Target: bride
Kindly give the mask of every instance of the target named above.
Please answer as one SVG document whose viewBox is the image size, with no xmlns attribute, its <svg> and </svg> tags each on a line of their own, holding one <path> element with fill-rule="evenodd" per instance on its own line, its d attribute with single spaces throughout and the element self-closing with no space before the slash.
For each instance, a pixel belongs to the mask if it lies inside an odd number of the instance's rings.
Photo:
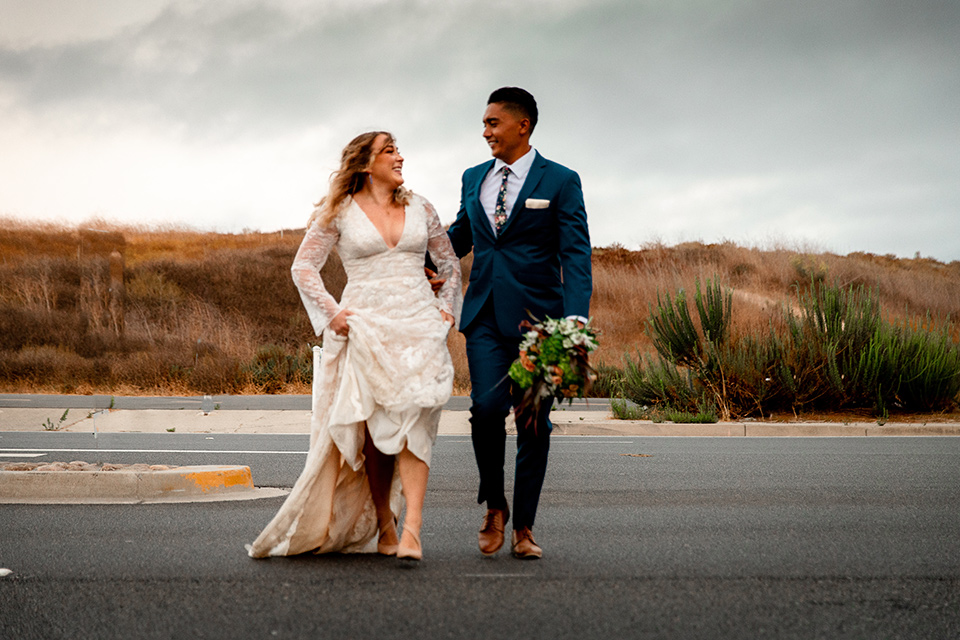
<svg viewBox="0 0 960 640">
<path fill-rule="evenodd" d="M 448 330 L 458 322 L 461 300 L 460 265 L 434 208 L 425 199 L 403 188 L 402 157 L 391 134 L 371 131 L 355 138 L 343 150 L 340 169 L 332 175 L 330 191 L 314 212 L 292 267 L 293 278 L 317 335 L 323 332 L 323 354 L 313 406 L 310 449 L 303 471 L 282 507 L 247 551 L 254 558 L 305 553 L 372 551 L 375 537 L 378 553 L 414 560 L 422 559 L 420 529 L 432 447 L 436 437 L 441 408 L 452 392 L 453 368 L 446 344 Z M 335 246 L 348 276 L 339 305 L 324 287 L 318 272 Z M 424 255 L 428 250 L 445 283 L 435 296 L 424 274 Z M 406 506 L 402 535 L 398 537 L 397 522 L 405 500 Z"/>
</svg>

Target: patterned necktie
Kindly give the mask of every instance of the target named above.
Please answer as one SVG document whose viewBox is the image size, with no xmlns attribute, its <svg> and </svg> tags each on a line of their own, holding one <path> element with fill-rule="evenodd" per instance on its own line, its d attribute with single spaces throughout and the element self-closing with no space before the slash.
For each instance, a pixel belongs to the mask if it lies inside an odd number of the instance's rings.
<svg viewBox="0 0 960 640">
<path fill-rule="evenodd" d="M 498 237 L 507 219 L 505 203 L 505 198 L 508 178 L 511 172 L 509 167 L 504 166 L 502 170 L 503 174 L 502 180 L 496 202 L 494 214 L 494 221 Z"/>
</svg>

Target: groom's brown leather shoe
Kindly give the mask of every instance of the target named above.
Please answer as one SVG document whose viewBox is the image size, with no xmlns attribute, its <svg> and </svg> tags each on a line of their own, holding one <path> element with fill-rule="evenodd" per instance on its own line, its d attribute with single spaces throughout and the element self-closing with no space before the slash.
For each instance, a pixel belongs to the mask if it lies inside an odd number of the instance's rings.
<svg viewBox="0 0 960 640">
<path fill-rule="evenodd" d="M 494 555 L 504 544 L 505 533 L 504 532 L 506 523 L 509 519 L 509 509 L 488 509 L 478 536 L 479 546 L 480 552 L 486 556 Z"/>
<path fill-rule="evenodd" d="M 542 557 L 542 551 L 541 547 L 537 545 L 533 538 L 531 529 L 527 526 L 519 530 L 514 530 L 512 536 L 512 552 L 515 557 L 522 559 L 538 559 Z"/>
</svg>

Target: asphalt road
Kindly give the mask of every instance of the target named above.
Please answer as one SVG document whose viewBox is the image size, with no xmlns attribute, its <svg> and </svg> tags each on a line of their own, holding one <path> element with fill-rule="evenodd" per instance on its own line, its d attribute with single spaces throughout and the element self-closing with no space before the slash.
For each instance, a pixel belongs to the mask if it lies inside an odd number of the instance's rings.
<svg viewBox="0 0 960 640">
<path fill-rule="evenodd" d="M 517 561 L 504 552 L 489 560 L 476 552 L 476 530 L 483 512 L 475 503 L 475 471 L 468 437 L 446 436 L 437 441 L 423 529 L 425 561 L 406 569 L 390 558 L 330 555 L 251 561 L 242 550 L 278 508 L 282 499 L 165 505 L 0 505 L 0 565 L 14 572 L 0 581 L 0 638 L 301 638 L 622 638 L 959 638 L 960 630 L 960 438 L 554 438 L 547 483 L 535 532 L 545 552 L 543 561 Z M 0 440 L 0 451 L 49 459 L 187 464 L 249 463 L 258 486 L 289 486 L 304 460 L 307 436 L 237 436 L 101 434 L 94 449 L 89 433 L 6 433 Z"/>
</svg>

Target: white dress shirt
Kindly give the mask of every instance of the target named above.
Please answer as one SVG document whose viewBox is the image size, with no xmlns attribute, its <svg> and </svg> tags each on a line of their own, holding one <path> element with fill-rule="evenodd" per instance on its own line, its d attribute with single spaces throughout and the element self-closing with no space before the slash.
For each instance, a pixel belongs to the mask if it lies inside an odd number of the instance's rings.
<svg viewBox="0 0 960 640">
<path fill-rule="evenodd" d="M 502 180 L 502 168 L 509 166 L 511 173 L 508 177 L 504 203 L 508 219 L 521 189 L 528 174 L 536 155 L 535 149 L 531 148 L 527 153 L 510 165 L 500 159 L 496 159 L 494 165 L 481 184 L 479 197 L 482 206 L 489 220 L 491 226 L 496 236 L 496 226 L 494 218 L 496 203 Z"/>
</svg>

